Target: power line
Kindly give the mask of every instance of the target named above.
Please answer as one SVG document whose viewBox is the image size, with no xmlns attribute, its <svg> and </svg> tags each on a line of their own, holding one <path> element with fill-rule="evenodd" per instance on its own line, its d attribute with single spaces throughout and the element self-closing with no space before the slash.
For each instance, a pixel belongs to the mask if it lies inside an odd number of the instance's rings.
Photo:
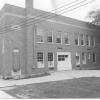
<svg viewBox="0 0 100 100">
<path fill-rule="evenodd" d="M 42 17 L 43 16 L 39 16 L 39 17 L 46 18 L 44 17 L 49 17 L 49 15 L 51 19 L 51 17 L 55 17 L 55 15 L 50 13 L 50 14 Z M 84 0 L 80 2 L 71 6 L 66 8 L 67 9 L 71 8 L 72 7 L 82 3 L 82 2 L 88 1 L 86 0 L 84 1 Z M 27 21 L 29 21 L 33 22 L 31 20 L 35 21 L 36 21 L 38 20 L 33 20 L 35 17 L 33 18 L 29 18 L 32 19 Z M 4 30 L 5 32 L 7 30 L 9 30 L 7 28 L 8 28 L 12 26 L 9 25 L 9 27 L 7 27 L 6 30 L 5 29 L 5 28 L 4 26 Z M 24 22 L 23 24 L 22 22 L 20 26 L 23 26 L 24 24 L 28 24 Z M 44 15 L 43 12 L 42 14 Z M 38 17 L 37 15 L 36 18 Z M 70 4 L 72 4 L 71 2 Z M 62 9 L 61 11 L 63 11 Z M 74 2 L 75 2 L 75 1 L 74 0 Z M 68 5 L 68 4 L 67 3 L 67 5 Z M 64 6 L 65 6 L 65 5 L 64 4 Z M 61 8 L 61 7 L 60 6 L 60 8 Z M 65 10 L 65 9 L 64 8 L 64 10 Z M 47 12 L 46 13 L 47 15 Z M 51 15 L 53 16 L 50 16 Z M 56 16 L 57 16 L 57 15 L 56 14 Z M 20 24 L 20 23 L 19 22 L 19 24 Z M 17 29 L 18 29 L 18 28 L 17 27 Z M 11 30 L 11 29 L 10 28 L 10 30 Z M 14 30 L 15 30 L 15 29 L 14 28 Z"/>
<path fill-rule="evenodd" d="M 59 7 L 59 8 L 54 9 L 49 11 L 50 12 L 56 11 L 56 10 L 61 8 L 72 4 L 76 2 L 76 1 L 80 1 L 79 0 L 75 0 L 75 1 L 69 3 Z M 43 15 L 47 14 L 47 12 L 44 12 L 42 13 L 37 16 L 36 15 L 36 19 L 38 17 L 45 16 Z M 14 24 L 17 24 L 24 23 L 22 22 L 24 21 L 16 23 Z M 8 25 L 6 25 L 6 28 L 10 26 Z M 32 20 L 31 18 L 30 21 Z M 1 27 L 2 27 L 2 26 L 1 25 Z M 3 26 L 3 28 L 4 28 L 4 27 Z M 1 28 L 0 27 L 0 29 L 1 29 Z"/>
<path fill-rule="evenodd" d="M 62 12 L 64 13 L 74 10 L 78 8 L 86 5 L 95 1 L 96 0 L 93 0 L 87 3 L 74 8 L 69 10 L 69 11 Z M 13 41 L 12 38 L 11 40 Z M 41 20 L 41 22 L 42 22 L 42 21 Z M 17 42 L 16 41 L 16 43 L 17 43 Z"/>
</svg>

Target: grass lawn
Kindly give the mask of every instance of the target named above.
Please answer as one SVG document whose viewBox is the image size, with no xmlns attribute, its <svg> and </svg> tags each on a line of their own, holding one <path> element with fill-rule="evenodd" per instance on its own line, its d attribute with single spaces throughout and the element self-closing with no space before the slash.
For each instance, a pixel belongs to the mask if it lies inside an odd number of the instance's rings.
<svg viewBox="0 0 100 100">
<path fill-rule="evenodd" d="M 16 87 L 16 88 L 9 90 L 4 90 L 8 93 L 15 97 L 20 98 L 31 98 L 29 99 L 34 98 L 100 98 L 100 78 L 93 77 L 91 78 L 84 78 L 74 79 L 59 81 L 53 82 L 41 83 L 28 85 Z"/>
</svg>

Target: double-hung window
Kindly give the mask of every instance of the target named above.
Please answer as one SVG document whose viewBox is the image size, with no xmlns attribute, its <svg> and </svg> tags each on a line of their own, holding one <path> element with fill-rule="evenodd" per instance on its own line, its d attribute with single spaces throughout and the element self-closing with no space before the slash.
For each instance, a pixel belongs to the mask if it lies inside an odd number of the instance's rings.
<svg viewBox="0 0 100 100">
<path fill-rule="evenodd" d="M 54 68 L 54 61 L 53 56 L 53 52 L 48 52 L 48 65 L 49 69 L 53 70 Z"/>
<path fill-rule="evenodd" d="M 90 36 L 88 35 L 86 35 L 86 45 L 89 46 L 91 45 L 90 40 Z"/>
<path fill-rule="evenodd" d="M 82 64 L 86 64 L 86 53 L 83 52 L 82 55 Z"/>
<path fill-rule="evenodd" d="M 36 39 L 37 41 L 35 42 L 39 43 L 43 43 L 44 41 L 44 30 L 41 28 L 37 28 L 36 35 Z"/>
<path fill-rule="evenodd" d="M 81 41 L 81 45 L 84 46 L 85 45 L 84 42 L 84 35 L 82 34 L 80 35 Z"/>
<path fill-rule="evenodd" d="M 71 44 L 70 43 L 69 38 L 69 34 L 67 33 L 65 33 L 64 38 L 64 43 L 67 45 Z"/>
<path fill-rule="evenodd" d="M 37 55 L 37 67 L 40 68 L 44 68 L 44 61 L 43 56 L 43 52 L 38 52 Z"/>
<path fill-rule="evenodd" d="M 93 63 L 96 63 L 96 55 L 93 51 Z"/>
<path fill-rule="evenodd" d="M 78 53 L 76 53 L 76 65 L 79 66 L 80 66 L 80 54 Z"/>
<path fill-rule="evenodd" d="M 95 46 L 95 37 L 93 36 L 91 36 L 91 46 Z"/>
<path fill-rule="evenodd" d="M 79 34 L 77 33 L 74 34 L 75 41 L 75 45 L 78 46 L 79 46 Z"/>
<path fill-rule="evenodd" d="M 53 33 L 51 32 L 49 32 L 47 36 L 47 41 L 48 43 L 52 43 L 53 41 Z"/>
<path fill-rule="evenodd" d="M 56 42 L 57 44 L 61 44 L 61 31 L 59 31 L 57 35 Z"/>
</svg>

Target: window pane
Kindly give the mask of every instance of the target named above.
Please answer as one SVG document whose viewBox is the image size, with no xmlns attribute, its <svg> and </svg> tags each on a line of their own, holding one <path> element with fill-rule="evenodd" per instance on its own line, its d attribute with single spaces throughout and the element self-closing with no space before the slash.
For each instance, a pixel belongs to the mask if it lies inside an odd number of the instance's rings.
<svg viewBox="0 0 100 100">
<path fill-rule="evenodd" d="M 56 42 L 57 43 L 61 43 L 61 32 L 59 31 L 57 35 Z"/>
<path fill-rule="evenodd" d="M 97 54 L 93 53 L 93 61 L 95 64 L 96 60 L 96 55 Z"/>
<path fill-rule="evenodd" d="M 89 45 L 89 38 L 87 34 L 86 37 L 86 45 Z"/>
<path fill-rule="evenodd" d="M 50 43 L 52 43 L 52 39 L 53 41 L 52 36 L 52 32 L 48 32 L 47 38 L 47 42 Z"/>
<path fill-rule="evenodd" d="M 61 38 L 57 38 L 56 41 L 56 43 L 61 43 Z"/>
<path fill-rule="evenodd" d="M 53 61 L 53 54 L 54 53 L 50 52 L 48 54 L 48 61 Z"/>
<path fill-rule="evenodd" d="M 80 65 L 80 54 L 78 53 L 76 53 L 76 65 Z"/>
<path fill-rule="evenodd" d="M 43 54 L 44 53 L 40 52 L 38 53 L 37 54 L 37 61 L 39 62 L 43 62 Z"/>
<path fill-rule="evenodd" d="M 89 51 L 87 54 L 88 57 L 87 57 L 89 61 L 91 58 L 91 53 Z"/>
<path fill-rule="evenodd" d="M 48 36 L 47 38 L 47 42 L 50 43 L 52 43 L 52 36 Z"/>
<path fill-rule="evenodd" d="M 75 45 L 79 45 L 79 38 L 78 33 L 76 33 L 74 34 L 75 40 Z"/>
<path fill-rule="evenodd" d="M 84 35 L 82 34 L 80 35 L 81 41 L 81 45 L 84 45 Z"/>
<path fill-rule="evenodd" d="M 86 53 L 82 53 L 82 63 L 85 64 L 86 64 Z"/>
<path fill-rule="evenodd" d="M 43 43 L 41 42 L 45 41 L 43 39 L 44 34 L 44 30 L 40 28 L 37 28 L 36 37 L 37 42 Z"/>
</svg>

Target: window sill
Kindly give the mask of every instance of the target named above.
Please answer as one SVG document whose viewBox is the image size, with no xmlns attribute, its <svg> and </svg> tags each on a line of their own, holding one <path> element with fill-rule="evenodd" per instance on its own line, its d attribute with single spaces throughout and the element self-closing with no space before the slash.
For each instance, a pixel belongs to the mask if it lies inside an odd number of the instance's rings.
<svg viewBox="0 0 100 100">
<path fill-rule="evenodd" d="M 35 42 L 38 44 L 43 44 L 45 42 Z"/>
<path fill-rule="evenodd" d="M 66 44 L 64 45 L 68 45 L 68 46 L 72 44 Z"/>
</svg>

